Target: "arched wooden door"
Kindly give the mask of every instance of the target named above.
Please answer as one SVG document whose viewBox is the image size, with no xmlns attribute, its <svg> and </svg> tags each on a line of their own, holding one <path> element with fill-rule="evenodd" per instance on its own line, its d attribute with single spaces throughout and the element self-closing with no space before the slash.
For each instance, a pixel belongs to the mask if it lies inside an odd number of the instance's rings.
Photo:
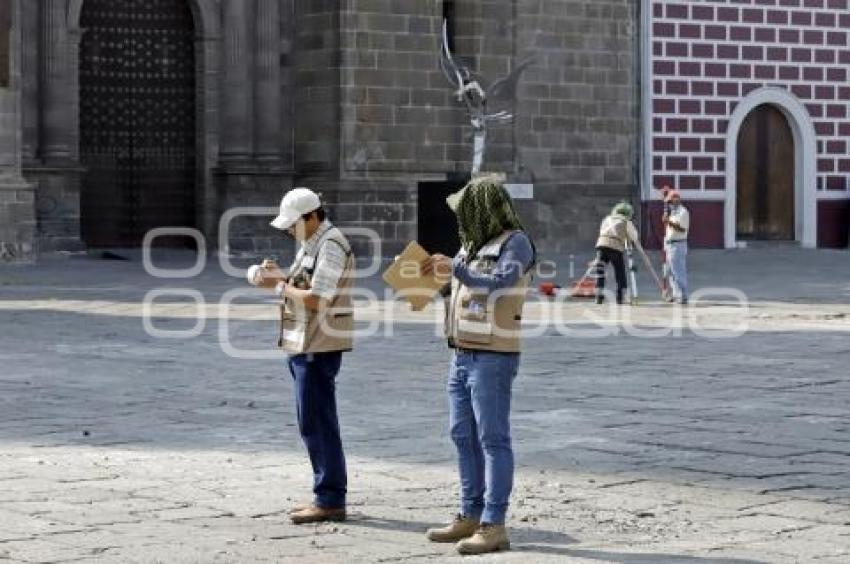
<svg viewBox="0 0 850 564">
<path fill-rule="evenodd" d="M 787 120 L 781 111 L 770 105 L 762 105 L 753 110 L 742 124 L 738 139 L 737 170 L 737 238 L 743 240 L 795 240 L 795 152 L 793 135 Z"/>
<path fill-rule="evenodd" d="M 194 21 L 187 0 L 84 0 L 80 25 L 84 31 L 80 52 L 80 157 L 85 168 L 81 201 L 81 224 L 83 239 L 91 247 L 138 246 L 149 229 L 166 226 L 192 227 L 195 223 L 195 175 L 196 165 Z"/>
</svg>

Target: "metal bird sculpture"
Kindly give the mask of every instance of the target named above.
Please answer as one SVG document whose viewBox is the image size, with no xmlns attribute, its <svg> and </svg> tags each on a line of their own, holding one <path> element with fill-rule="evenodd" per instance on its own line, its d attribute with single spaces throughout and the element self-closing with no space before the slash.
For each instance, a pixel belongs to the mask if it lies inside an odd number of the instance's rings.
<svg viewBox="0 0 850 564">
<path fill-rule="evenodd" d="M 459 101 L 465 104 L 473 130 L 474 141 L 472 175 L 480 174 L 486 148 L 487 125 L 511 123 L 515 115 L 507 110 L 489 113 L 488 102 L 513 103 L 516 99 L 517 87 L 522 73 L 535 62 L 532 56 L 519 64 L 506 76 L 497 80 L 488 86 L 482 86 L 483 78 L 477 75 L 464 65 L 456 60 L 450 48 L 447 23 L 444 19 L 443 27 L 440 66 L 448 81 L 455 89 L 455 95 Z"/>
</svg>

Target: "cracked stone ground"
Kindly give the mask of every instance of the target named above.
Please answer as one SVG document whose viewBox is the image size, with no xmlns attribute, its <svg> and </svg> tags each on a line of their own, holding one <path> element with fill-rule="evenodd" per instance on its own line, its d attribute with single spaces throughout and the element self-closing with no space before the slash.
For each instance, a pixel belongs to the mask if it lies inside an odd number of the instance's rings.
<svg viewBox="0 0 850 564">
<path fill-rule="evenodd" d="M 340 408 L 350 471 L 351 520 L 342 524 L 294 527 L 285 515 L 292 503 L 309 499 L 309 469 L 295 430 L 290 383 L 281 358 L 239 359 L 224 354 L 220 342 L 221 310 L 215 305 L 225 290 L 243 285 L 211 268 L 192 281 L 166 280 L 165 286 L 198 288 L 212 305 L 200 309 L 208 318 L 194 339 L 154 339 L 143 330 L 141 302 L 145 292 L 163 283 L 143 276 L 138 261 L 46 260 L 38 268 L 0 268 L 0 562 L 460 562 L 449 546 L 428 544 L 423 529 L 452 517 L 457 491 L 453 449 L 446 435 L 445 375 L 449 354 L 424 316 L 403 314 L 393 333 L 360 340 L 356 351 L 346 357 L 339 383 Z M 707 339 L 686 328 L 670 339 L 645 338 L 623 329 L 624 317 L 592 310 L 604 318 L 592 329 L 582 305 L 559 305 L 574 332 L 568 338 L 553 331 L 529 340 L 515 391 L 514 432 L 518 471 L 510 518 L 513 552 L 464 560 L 495 562 L 623 562 L 627 563 L 850 562 L 850 296 L 848 254 L 781 250 L 757 254 L 694 253 L 695 286 L 723 283 L 744 289 L 755 301 L 745 314 L 716 302 L 694 308 L 703 325 L 719 330 L 746 320 L 750 330 L 734 339 Z M 237 346 L 262 350 L 274 340 L 273 311 L 260 299 L 248 297 L 229 308 L 227 328 Z M 162 298 L 151 310 L 156 327 L 165 330 L 191 329 L 198 311 L 184 299 Z M 651 302 L 630 311 L 634 322 L 648 331 L 675 323 L 674 310 Z M 360 311 L 364 322 L 384 316 L 385 305 Z M 588 337 L 585 332 L 602 327 L 620 335 Z M 548 305 L 534 304 L 529 319 L 546 315 Z"/>
</svg>

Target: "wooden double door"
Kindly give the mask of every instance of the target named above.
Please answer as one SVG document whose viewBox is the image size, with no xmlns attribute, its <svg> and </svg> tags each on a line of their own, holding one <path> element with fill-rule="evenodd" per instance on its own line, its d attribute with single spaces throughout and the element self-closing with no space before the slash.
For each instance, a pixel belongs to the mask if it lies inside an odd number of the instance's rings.
<svg viewBox="0 0 850 564">
<path fill-rule="evenodd" d="M 81 161 L 86 168 L 81 199 L 81 226 L 84 240 L 90 247 L 131 247 L 140 245 L 147 231 L 159 227 L 191 227 L 195 225 L 196 146 L 195 33 L 192 13 L 187 0 L 85 0 L 81 16 L 83 34 L 80 51 L 80 143 Z"/>
<path fill-rule="evenodd" d="M 741 240 L 795 240 L 795 151 L 793 135 L 787 119 L 779 109 L 770 105 L 762 105 L 753 110 L 746 118 L 739 133 L 737 151 L 737 237 Z"/>
</svg>

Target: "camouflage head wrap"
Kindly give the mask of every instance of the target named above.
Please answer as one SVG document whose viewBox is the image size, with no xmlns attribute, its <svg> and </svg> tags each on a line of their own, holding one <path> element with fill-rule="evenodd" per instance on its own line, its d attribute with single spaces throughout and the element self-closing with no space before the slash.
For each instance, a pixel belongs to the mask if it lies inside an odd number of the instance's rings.
<svg viewBox="0 0 850 564">
<path fill-rule="evenodd" d="M 447 201 L 457 215 L 461 242 L 468 257 L 473 258 L 485 244 L 508 230 L 524 230 L 511 198 L 500 180 L 492 177 L 482 177 L 473 180 L 460 192 L 450 197 Z"/>
<path fill-rule="evenodd" d="M 613 208 L 612 213 L 626 218 L 630 220 L 634 217 L 634 210 L 631 204 L 624 201 L 619 203 Z"/>
</svg>

